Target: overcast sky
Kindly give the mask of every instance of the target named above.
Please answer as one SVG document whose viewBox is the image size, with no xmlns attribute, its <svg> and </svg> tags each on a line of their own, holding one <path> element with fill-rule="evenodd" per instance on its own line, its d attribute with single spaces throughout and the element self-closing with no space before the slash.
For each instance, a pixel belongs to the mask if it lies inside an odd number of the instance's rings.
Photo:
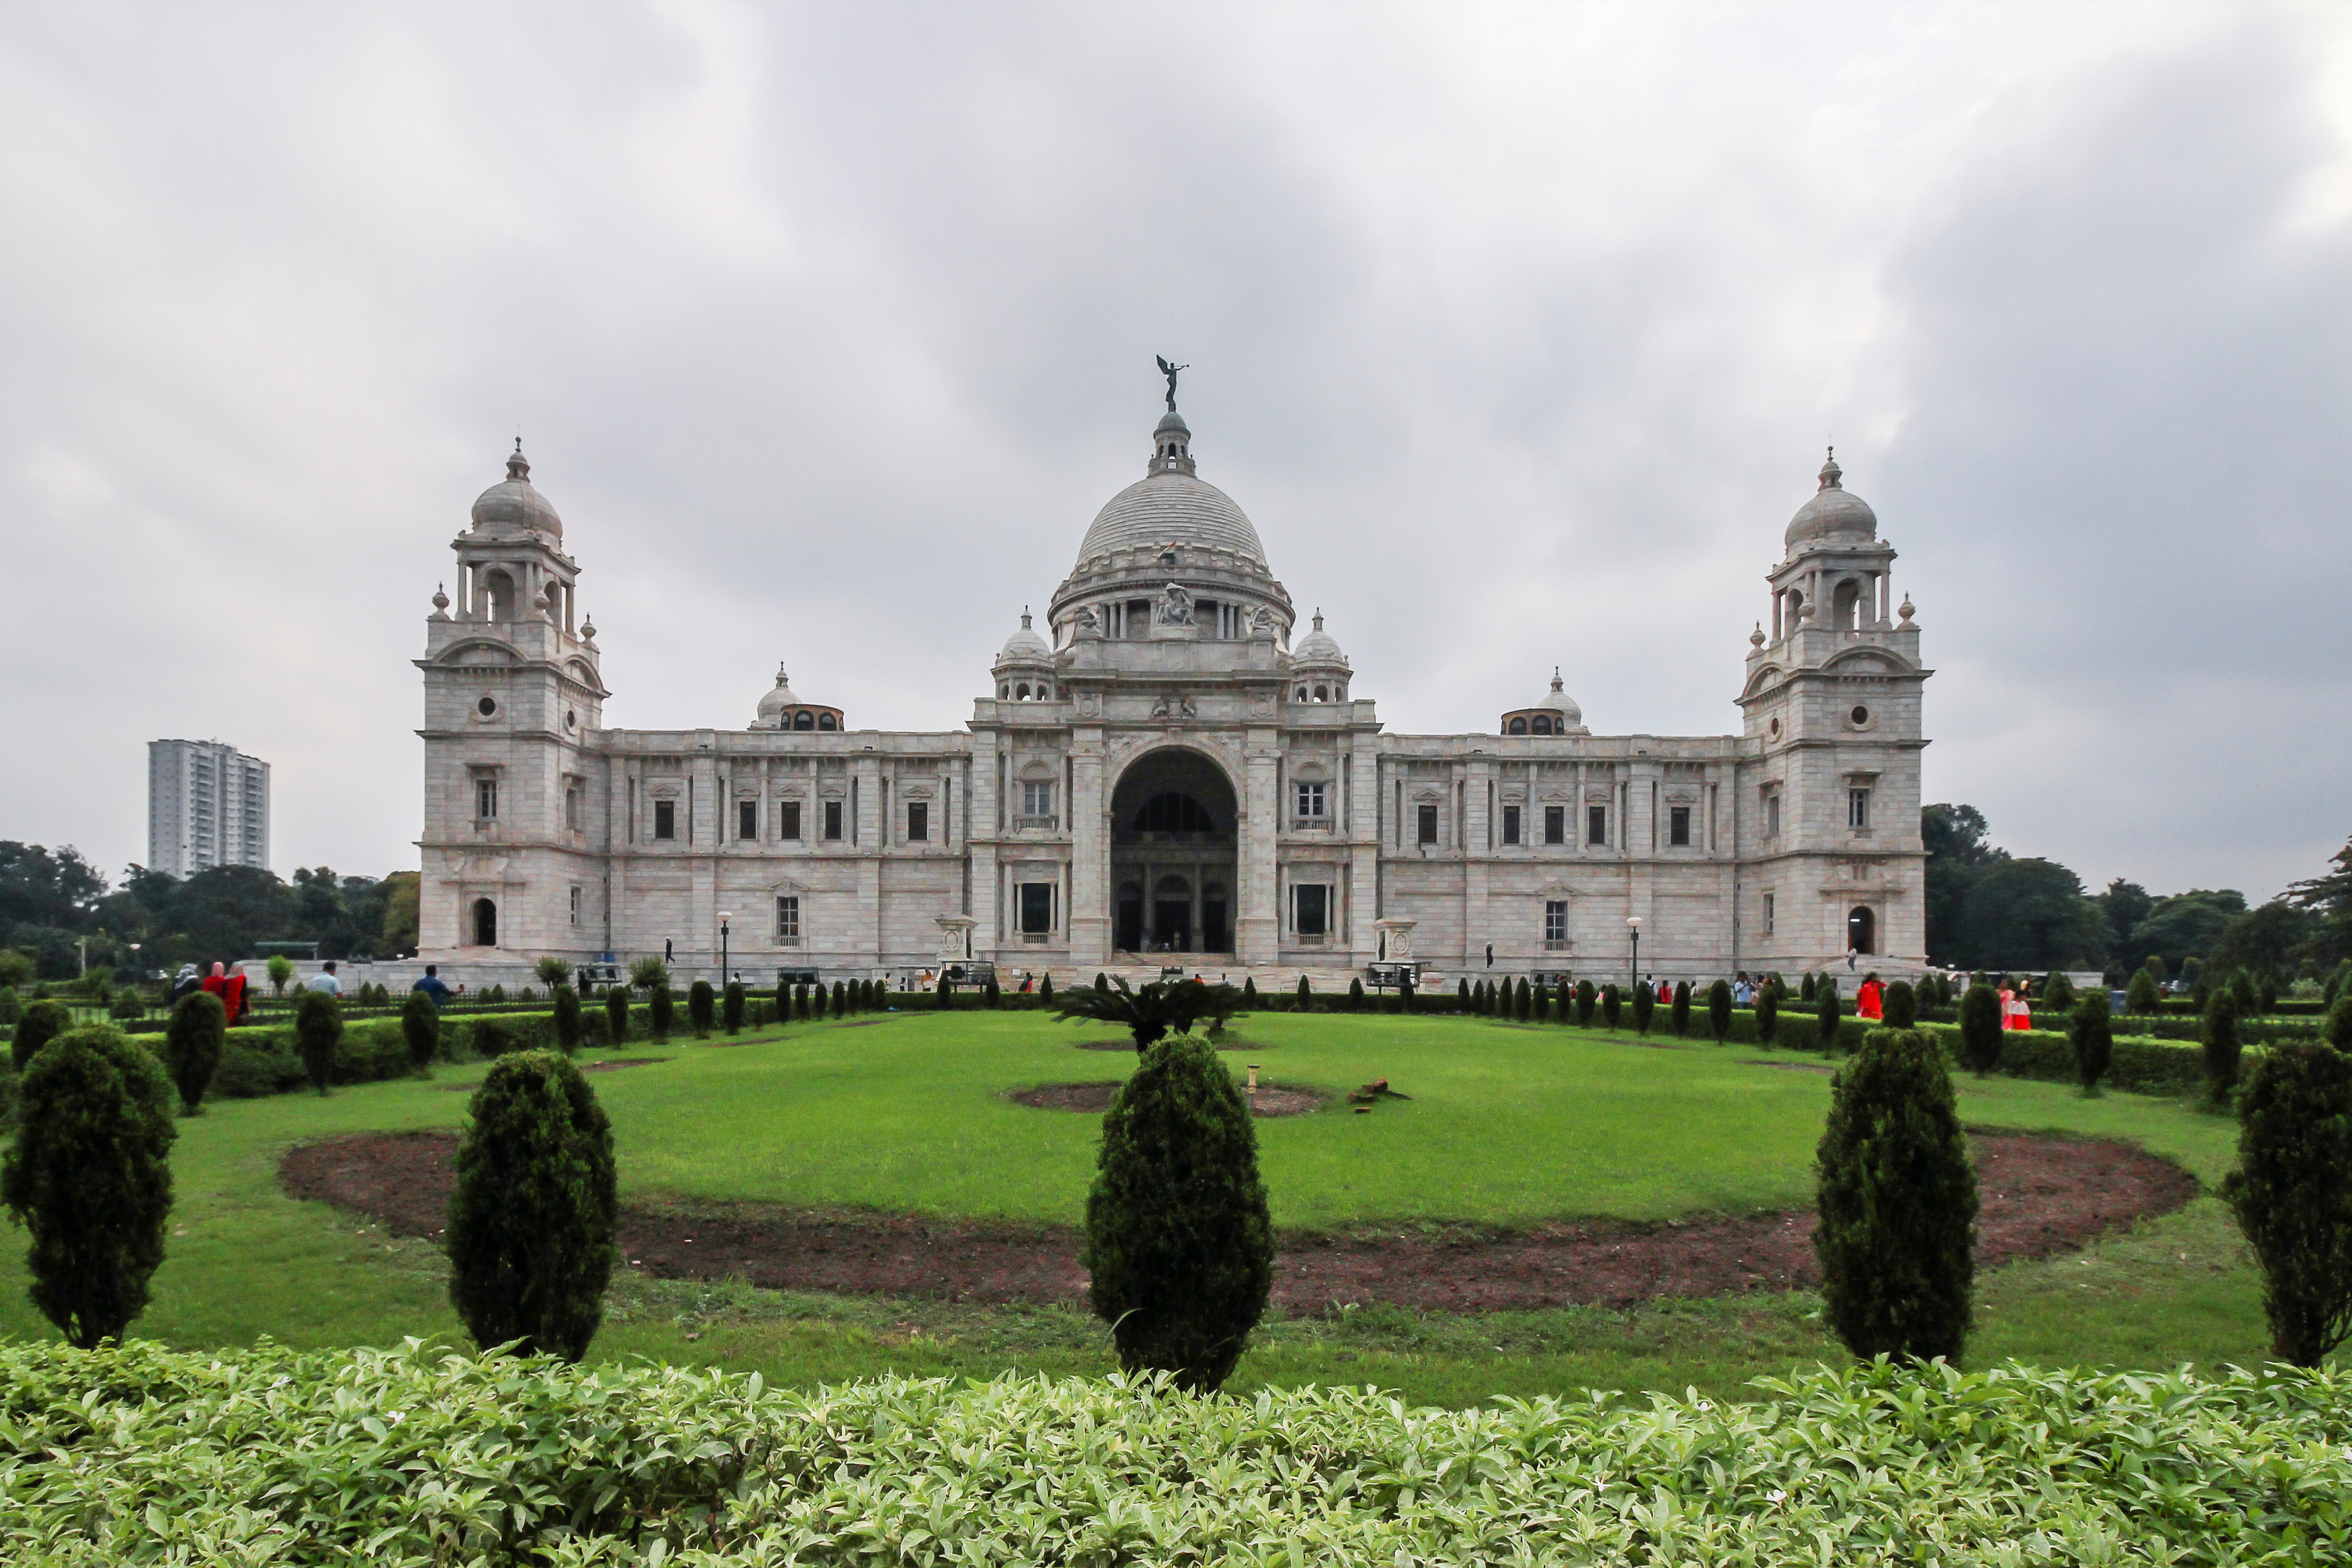
<svg viewBox="0 0 2352 1568">
<path fill-rule="evenodd" d="M 225 738 L 274 764 L 274 862 L 376 873 L 417 863 L 423 620 L 471 505 L 520 432 L 582 569 L 618 726 L 744 726 L 782 659 L 800 693 L 881 728 L 958 726 L 1024 602 L 1042 609 L 1101 502 L 1141 473 L 1160 406 L 1155 352 L 1191 362 L 1181 397 L 1202 473 L 1246 509 L 1301 612 L 1318 605 L 1392 731 L 1473 731 L 1542 693 L 1556 663 L 1596 732 L 1725 733 L 1783 528 L 1833 439 L 1850 487 L 1875 507 L 1930 662 L 1927 798 L 1976 803 L 2004 846 L 2162 891 L 2232 884 L 2260 898 L 2318 869 L 2351 831 L 2352 6 L 1962 6 L 41 5 L 0 8 L 0 838 L 79 845 L 112 875 L 145 854 L 145 742 L 163 735 Z"/>
</svg>

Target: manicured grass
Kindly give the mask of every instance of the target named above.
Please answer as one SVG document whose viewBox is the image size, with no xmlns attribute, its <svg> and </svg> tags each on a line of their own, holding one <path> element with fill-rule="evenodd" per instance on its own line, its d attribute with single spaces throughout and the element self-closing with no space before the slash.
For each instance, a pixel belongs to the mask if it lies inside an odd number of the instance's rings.
<svg viewBox="0 0 2352 1568">
<path fill-rule="evenodd" d="M 1640 1218 L 1806 1206 L 1828 1079 L 1751 1061 L 1813 1062 L 1810 1054 L 1685 1044 L 1468 1019 L 1258 1014 L 1236 1026 L 1253 1047 L 1226 1056 L 1272 1079 L 1335 1092 L 1380 1076 L 1415 1098 L 1357 1117 L 1344 1108 L 1260 1124 L 1264 1167 L 1280 1225 L 1415 1218 L 1514 1222 L 1567 1215 Z M 1078 1218 L 1093 1156 L 1096 1119 L 1013 1105 L 1006 1087 L 1123 1077 L 1132 1056 L 1072 1049 L 1106 1032 L 1031 1015 L 971 1012 L 796 1027 L 727 1049 L 688 1042 L 603 1053 L 667 1060 L 592 1079 L 614 1122 L 625 1192 L 640 1197 L 670 1193 L 1069 1221 Z M 267 1335 L 299 1347 L 391 1343 L 408 1334 L 459 1342 L 438 1250 L 280 1193 L 275 1171 L 286 1147 L 346 1131 L 461 1125 L 479 1063 L 411 1081 L 215 1105 L 181 1126 L 172 1252 L 136 1333 L 181 1346 L 235 1345 Z M 1382 1307 L 1266 1323 L 1240 1369 L 1239 1385 L 1369 1381 L 1433 1404 L 1605 1385 L 1735 1393 L 1747 1379 L 1843 1355 L 1822 1333 L 1815 1299 L 1798 1294 L 1481 1316 L 1417 1313 Z M 874 1373 L 1100 1372 L 1114 1365 L 1102 1326 L 1082 1312 L 820 1297 L 634 1279 L 617 1282 L 596 1356 L 727 1364 L 796 1385 Z M 2258 1281 L 2221 1206 L 2209 1197 L 2072 1258 L 2010 1267 L 1983 1281 L 1969 1360 L 2151 1366 L 2263 1359 Z M 2087 1102 L 2061 1085 L 1961 1077 L 1962 1114 L 1972 1124 L 2117 1136 L 2174 1158 L 2210 1184 L 2232 1163 L 2235 1125 L 2174 1103 L 2118 1094 Z M 0 1333 L 52 1337 L 24 1296 L 21 1234 L 0 1230 Z"/>
</svg>

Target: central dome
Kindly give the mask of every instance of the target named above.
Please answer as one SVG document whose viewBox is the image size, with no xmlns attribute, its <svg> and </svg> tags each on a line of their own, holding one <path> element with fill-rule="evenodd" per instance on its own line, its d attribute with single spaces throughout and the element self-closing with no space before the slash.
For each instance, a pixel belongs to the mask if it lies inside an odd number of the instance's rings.
<svg viewBox="0 0 2352 1568">
<path fill-rule="evenodd" d="M 1152 474 L 1120 491 L 1103 507 L 1085 534 L 1078 555 L 1081 561 L 1115 551 L 1156 549 L 1171 542 L 1235 553 L 1263 563 L 1264 550 L 1252 523 L 1240 507 L 1220 489 L 1192 475 L 1172 470 Z"/>
</svg>

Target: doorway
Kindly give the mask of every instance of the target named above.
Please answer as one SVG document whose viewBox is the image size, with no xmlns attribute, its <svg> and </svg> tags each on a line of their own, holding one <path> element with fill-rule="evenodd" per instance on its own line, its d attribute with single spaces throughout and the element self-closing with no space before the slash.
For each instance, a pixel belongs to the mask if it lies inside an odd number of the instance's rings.
<svg viewBox="0 0 2352 1568">
<path fill-rule="evenodd" d="M 1230 893 L 1236 876 L 1237 812 L 1234 792 L 1223 769 L 1205 754 L 1184 747 L 1162 747 L 1130 763 L 1113 791 L 1111 818 L 1112 916 L 1115 946 L 1122 952 L 1227 953 L 1233 945 Z"/>
</svg>

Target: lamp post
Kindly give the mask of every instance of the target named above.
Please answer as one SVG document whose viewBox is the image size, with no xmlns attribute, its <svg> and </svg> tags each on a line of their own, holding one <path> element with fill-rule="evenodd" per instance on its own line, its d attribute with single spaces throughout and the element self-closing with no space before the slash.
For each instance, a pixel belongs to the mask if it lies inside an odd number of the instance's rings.
<svg viewBox="0 0 2352 1568">
<path fill-rule="evenodd" d="M 732 913 L 721 911 L 719 915 L 722 943 L 721 991 L 730 980 L 729 966 L 730 942 L 730 925 Z"/>
<path fill-rule="evenodd" d="M 1633 988 L 1639 985 L 1638 967 L 1638 953 L 1640 931 L 1642 917 L 1637 915 L 1627 918 L 1627 924 L 1630 929 L 1632 953 L 1629 977 L 1629 998 Z"/>
</svg>

